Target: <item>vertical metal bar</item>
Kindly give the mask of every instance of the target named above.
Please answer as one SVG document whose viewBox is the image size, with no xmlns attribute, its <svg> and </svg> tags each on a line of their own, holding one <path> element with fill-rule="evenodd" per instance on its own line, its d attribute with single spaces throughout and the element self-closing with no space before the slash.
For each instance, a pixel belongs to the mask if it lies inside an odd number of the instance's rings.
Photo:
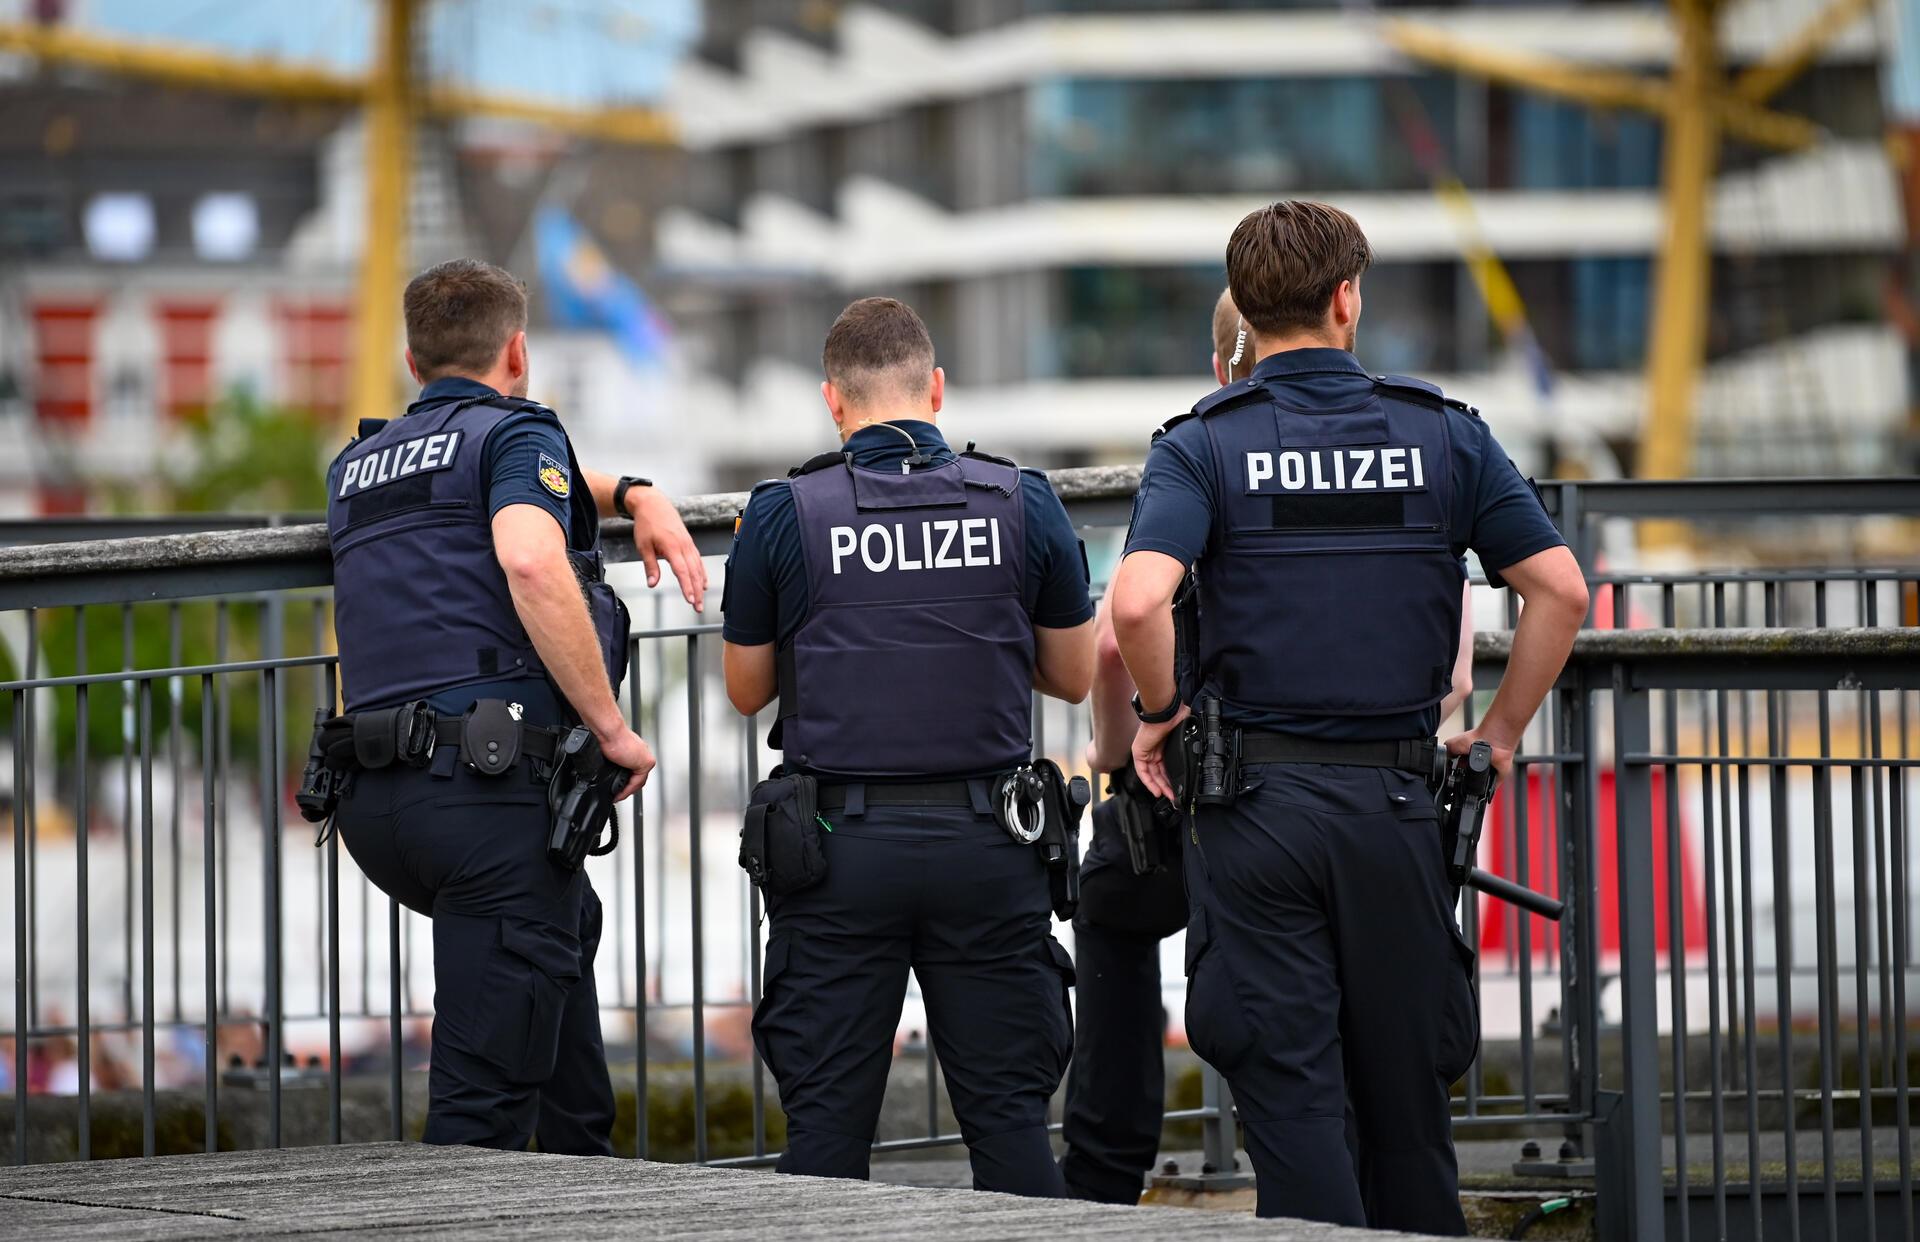
<svg viewBox="0 0 1920 1242">
<path fill-rule="evenodd" d="M 233 770 L 231 733 L 233 720 L 230 678 L 222 677 L 216 681 L 216 709 L 219 731 L 215 759 L 217 779 L 222 788 L 218 812 L 218 908 L 228 914 L 220 924 L 219 969 L 219 1013 L 232 1013 L 231 978 L 231 939 L 230 861 L 231 855 L 229 829 L 231 797 L 226 795 L 225 783 Z M 220 599 L 215 606 L 215 663 L 224 663 L 228 660 L 231 615 L 228 602 Z"/>
<path fill-rule="evenodd" d="M 1704 765 L 1700 772 L 1703 910 L 1702 922 L 1706 943 L 1706 984 L 1709 1025 L 1708 1035 L 1711 1145 L 1716 1239 L 1727 1237 L 1727 1187 L 1725 1151 L 1725 1080 L 1719 961 L 1721 940 L 1716 926 L 1718 877 L 1716 873 L 1716 827 L 1724 829 L 1724 820 L 1717 819 L 1714 796 L 1716 768 Z M 1714 697 L 1701 694 L 1700 755 L 1712 755 L 1714 723 L 1724 713 L 1725 691 Z M 1669 841 L 1683 841 L 1677 820 L 1669 824 Z M 1684 1099 L 1677 1106 L 1685 1108 Z"/>
<path fill-rule="evenodd" d="M 694 1097 L 694 1158 L 698 1164 L 708 1159 L 706 1077 L 703 907 L 702 828 L 703 747 L 702 742 L 702 672 L 699 633 L 687 635 L 686 656 L 689 739 L 688 762 L 689 865 L 690 869 L 692 969 L 692 1017 Z"/>
<path fill-rule="evenodd" d="M 38 921 L 39 889 L 36 794 L 37 760 L 33 753 L 37 733 L 36 710 L 37 692 L 28 690 L 25 697 L 23 734 L 16 737 L 16 747 L 25 744 L 29 755 L 21 782 L 14 786 L 14 800 L 24 805 L 27 846 L 27 867 L 28 1005 L 22 1021 L 15 1023 L 24 1031 L 30 1031 L 39 1024 L 41 1011 L 39 981 Z M 26 612 L 26 647 L 24 663 L 27 680 L 38 677 L 38 611 L 29 608 Z"/>
<path fill-rule="evenodd" d="M 1622 1205 L 1632 1238 L 1644 1242 L 1664 1236 L 1660 1109 L 1659 1052 L 1656 993 L 1657 967 L 1654 932 L 1651 766 L 1625 757 L 1650 753 L 1651 719 L 1649 692 L 1632 684 L 1630 669 L 1616 666 L 1613 672 L 1617 763 L 1617 878 L 1619 909 L 1623 1052 L 1622 1095 L 1629 1140 L 1618 1184 L 1625 1186 L 1627 1202 Z M 1602 1145 L 1603 1155 L 1614 1145 Z"/>
<path fill-rule="evenodd" d="M 142 1103 L 143 1155 L 151 1156 L 156 1153 L 155 1116 L 155 962 L 153 898 L 154 894 L 152 680 L 144 677 L 137 682 L 141 804 L 141 983 Z"/>
<path fill-rule="evenodd" d="M 316 973 L 316 1011 L 323 1013 L 333 1013 L 328 984 L 335 974 L 332 947 L 338 944 L 328 900 L 329 864 L 325 847 L 302 852 L 311 856 L 314 862 L 314 908 L 320 915 L 314 926 L 314 960 L 322 966 Z M 309 653 L 318 654 L 325 649 L 325 600 L 314 598 L 310 612 Z M 331 689 L 332 665 L 319 664 L 314 666 L 314 686 L 316 706 L 332 714 L 334 696 Z"/>
<path fill-rule="evenodd" d="M 134 841 L 136 814 L 134 795 L 136 688 L 131 678 L 122 682 L 121 703 L 122 762 L 121 769 L 122 803 L 121 834 L 122 856 L 122 928 L 123 934 L 122 979 L 123 1017 L 130 1022 L 134 1012 L 134 979 L 136 902 Z M 134 611 L 130 603 L 121 607 L 122 625 L 123 669 L 131 672 L 136 666 Z"/>
<path fill-rule="evenodd" d="M 1536 1111 L 1535 1054 L 1533 980 L 1533 916 L 1515 907 L 1518 950 L 1522 1097 L 1524 1112 L 1530 1115 Z M 1527 764 L 1516 764 L 1517 779 L 1509 790 L 1511 817 L 1514 827 L 1514 857 L 1516 882 L 1532 887 L 1531 862 L 1531 775 Z"/>
<path fill-rule="evenodd" d="M 940 1078 L 938 1057 L 928 1021 L 923 1023 L 924 1029 L 922 1033 L 926 1071 L 925 1096 L 928 1138 L 937 1137 L 939 1132 L 939 1092 Z"/>
<path fill-rule="evenodd" d="M 667 641 L 657 638 L 653 645 L 655 666 L 654 681 L 656 688 L 654 715 L 655 727 L 650 737 L 655 750 L 656 767 L 650 783 L 657 785 L 655 805 L 660 809 L 661 821 L 657 844 L 654 902 L 655 918 L 654 940 L 660 964 L 654 975 L 655 1001 L 664 1001 L 665 963 L 669 938 L 668 865 L 666 837 L 670 800 L 672 768 L 667 759 L 665 729 L 667 672 L 666 661 Z M 658 594 L 654 596 L 654 627 L 656 631 L 663 629 L 664 601 Z"/>
<path fill-rule="evenodd" d="M 1756 935 L 1753 854 L 1751 765 L 1744 762 L 1737 767 L 1739 868 L 1739 907 L 1742 1029 L 1749 1193 L 1752 1237 L 1763 1236 L 1764 1203 L 1760 1178 L 1754 1174 L 1761 1161 L 1759 1118 L 1759 1088 Z M 1740 701 L 1742 724 L 1742 755 L 1752 754 L 1752 694 L 1742 694 Z M 1725 753 L 1730 739 L 1723 720 L 1721 749 Z"/>
<path fill-rule="evenodd" d="M 1689 1200 L 1687 1097 L 1687 973 L 1684 899 L 1686 888 L 1681 862 L 1683 847 L 1680 824 L 1678 766 L 1670 763 L 1662 766 L 1664 823 L 1662 833 L 1667 875 L 1668 901 L 1668 967 L 1671 1017 L 1670 1046 L 1674 1100 L 1672 1123 L 1675 1148 L 1676 1199 L 1682 1208 L 1678 1215 L 1678 1242 L 1690 1242 L 1690 1213 L 1684 1209 Z M 1678 691 L 1669 689 L 1661 693 L 1663 724 L 1662 741 L 1669 754 L 1678 754 Z M 1672 599 L 1670 593 L 1666 599 L 1666 624 L 1672 625 Z"/>
<path fill-rule="evenodd" d="M 1914 1238 L 1916 1225 L 1912 1150 L 1906 981 L 1910 952 L 1909 936 L 1908 769 L 1903 765 L 1890 774 L 1893 795 L 1889 800 L 1889 841 L 1892 936 L 1891 970 L 1893 1005 L 1889 1019 L 1893 1028 L 1894 1051 L 1892 1061 L 1899 1172 L 1899 1197 L 1903 1238 Z M 1920 696 L 1901 692 L 1895 696 L 1899 722 L 1899 754 L 1903 758 L 1911 757 L 1908 704 Z"/>
<path fill-rule="evenodd" d="M 218 791 L 215 770 L 217 720 L 215 677 L 211 674 L 201 674 L 201 703 L 203 819 L 202 823 L 203 945 L 205 1024 L 203 1040 L 203 1058 L 206 1067 L 203 1098 L 205 1151 L 218 1150 L 218 1082 L 220 1076 L 218 1002 L 216 876 L 216 838 Z"/>
<path fill-rule="evenodd" d="M 643 790 L 632 798 L 633 914 L 635 968 L 637 972 L 633 996 L 636 1045 L 636 1119 L 635 1158 L 646 1160 L 650 1152 L 648 1081 L 649 1040 L 648 1033 L 647 945 L 645 868 L 646 846 L 644 794 L 648 791 Z M 638 641 L 634 640 L 629 645 L 629 717 L 638 732 L 642 721 L 643 700 Z M 658 788 L 660 770 L 658 764 L 649 783 Z"/>
<path fill-rule="evenodd" d="M 25 1165 L 27 1156 L 27 1101 L 29 1048 L 27 979 L 28 975 L 27 903 L 26 899 L 27 845 L 24 798 L 15 797 L 13 806 L 14 882 L 14 926 L 15 988 L 13 1021 L 14 1049 L 14 1080 L 15 1164 Z M 11 704 L 14 745 L 13 789 L 24 789 L 26 759 L 24 698 L 31 691 L 13 691 Z"/>
<path fill-rule="evenodd" d="M 262 670 L 260 739 L 261 755 L 261 780 L 260 803 L 262 809 L 265 1003 L 269 1105 L 267 1145 L 276 1148 L 282 1145 L 282 1099 L 284 1058 L 282 942 L 280 806 L 278 740 L 280 701 L 277 669 L 269 668 Z M 277 636 L 280 615 L 276 600 L 262 607 L 263 625 Z M 264 650 L 275 651 L 279 643 L 263 635 Z"/>
<path fill-rule="evenodd" d="M 323 908 L 327 939 L 325 955 L 326 969 L 326 1010 L 328 1023 L 329 1140 L 336 1145 L 343 1141 L 342 1099 L 343 1077 L 341 1025 L 339 840 L 337 832 L 328 831 L 325 849 L 326 894 Z M 330 713 L 336 698 L 337 664 L 330 662 L 324 666 L 321 702 Z"/>
<path fill-rule="evenodd" d="M 1203 1105 L 1206 1111 L 1202 1122 L 1203 1138 L 1203 1172 L 1229 1173 L 1237 1167 L 1231 1091 L 1224 1079 L 1212 1066 L 1202 1062 Z"/>
<path fill-rule="evenodd" d="M 168 706 L 168 760 L 170 775 L 169 804 L 169 864 L 171 948 L 172 1018 L 176 1025 L 184 1024 L 183 991 L 182 873 L 183 767 L 181 738 L 184 731 L 181 678 L 169 677 L 167 684 Z M 184 664 L 179 602 L 171 602 L 168 608 L 169 667 L 179 668 Z"/>
<path fill-rule="evenodd" d="M 396 899 L 389 898 L 389 1046 L 390 1138 L 396 1142 L 405 1140 L 403 1057 L 404 1053 L 401 945 L 401 907 Z"/>
<path fill-rule="evenodd" d="M 749 924 L 747 931 L 749 951 L 749 991 L 750 1013 L 757 1010 L 763 991 L 763 948 L 761 934 L 762 913 L 759 888 L 749 881 L 747 885 Z M 757 1156 L 766 1155 L 765 1066 L 755 1041 L 750 1041 L 754 1144 L 753 1153 Z M 743 802 L 756 782 L 758 759 L 757 748 L 757 715 L 744 718 L 743 762 L 745 775 Z"/>
<path fill-rule="evenodd" d="M 78 1117 L 77 1124 L 78 1155 L 81 1160 L 91 1159 L 91 1022 L 89 850 L 90 844 L 90 687 L 84 684 L 75 687 L 76 769 L 75 779 L 76 995 Z M 75 608 L 76 673 L 87 672 L 86 608 Z"/>
<path fill-rule="evenodd" d="M 1866 771 L 1858 764 L 1850 769 L 1853 831 L 1854 893 L 1854 931 L 1856 1038 L 1860 1146 L 1863 1184 L 1861 1193 L 1866 1242 L 1874 1242 L 1876 1235 L 1875 1213 L 1876 1185 L 1873 1133 L 1873 1060 L 1871 1055 L 1869 1021 L 1870 1008 L 1869 963 L 1865 956 L 1869 942 L 1868 906 L 1859 899 L 1862 885 L 1861 869 L 1868 856 L 1865 818 L 1862 812 L 1866 802 Z M 1835 1174 L 1830 1168 L 1827 1175 L 1830 1186 Z"/>
<path fill-rule="evenodd" d="M 1800 1242 L 1799 1186 L 1795 1111 L 1798 1103 L 1794 1080 L 1793 1007 L 1792 867 L 1788 821 L 1788 772 L 1782 764 L 1768 769 L 1774 911 L 1776 1022 L 1778 1039 L 1784 1145 L 1785 1201 L 1795 1207 L 1787 1213 L 1790 1239 Z M 1787 756 L 1788 734 L 1787 705 L 1783 693 L 1770 691 L 1767 696 L 1768 755 Z"/>
<path fill-rule="evenodd" d="M 1822 1186 L 1828 1238 L 1839 1238 L 1835 1151 L 1834 1093 L 1837 1085 L 1837 914 L 1835 909 L 1831 769 L 1822 764 L 1813 769 L 1816 912 L 1816 979 L 1819 1034 L 1820 1107 L 1822 1140 Z M 1831 757 L 1829 692 L 1821 691 L 1817 696 L 1821 759 Z M 1824 591 L 1816 591 L 1821 625 L 1825 624 Z"/>
</svg>

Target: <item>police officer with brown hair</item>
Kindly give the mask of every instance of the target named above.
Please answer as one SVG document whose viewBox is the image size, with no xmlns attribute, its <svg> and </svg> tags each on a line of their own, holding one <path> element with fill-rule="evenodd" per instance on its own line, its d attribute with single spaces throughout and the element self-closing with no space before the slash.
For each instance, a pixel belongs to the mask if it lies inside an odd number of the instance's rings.
<svg viewBox="0 0 1920 1242">
<path fill-rule="evenodd" d="M 750 716 L 778 700 L 779 800 L 757 791 L 743 840 L 804 826 L 805 883 L 771 886 L 764 993 L 753 1019 L 755 1042 L 778 1083 L 789 1137 L 780 1172 L 865 1179 L 910 969 L 918 979 L 939 1060 L 979 1188 L 1040 1197 L 1065 1193 L 1048 1141 L 1047 1110 L 1071 1054 L 1071 960 L 1049 933 L 1050 873 L 1041 841 L 1016 840 L 1002 799 L 1032 758 L 1033 691 L 1079 703 L 1092 675 L 1092 610 L 1083 553 L 1065 511 L 1043 475 L 979 453 L 952 451 L 936 425 L 946 388 L 926 327 L 909 306 L 885 297 L 851 303 L 826 336 L 822 392 L 843 444 L 752 493 L 729 558 L 723 604 L 726 684 L 734 706 Z"/>
<path fill-rule="evenodd" d="M 1190 811 L 1187 1028 L 1194 1048 L 1230 1081 L 1257 1179 L 1259 1214 L 1434 1233 L 1464 1233 L 1450 1123 L 1449 1087 L 1471 1064 L 1478 1038 L 1469 948 L 1459 935 L 1428 775 L 1461 627 L 1462 555 L 1475 550 L 1492 583 L 1513 587 L 1525 599 L 1505 677 L 1477 730 L 1445 741 L 1454 754 L 1484 739 L 1504 773 L 1528 722 L 1561 670 L 1588 605 L 1582 572 L 1532 492 L 1473 410 L 1417 379 L 1367 373 L 1353 357 L 1370 246 L 1353 217 L 1323 204 L 1282 201 L 1246 216 L 1227 246 L 1228 283 L 1249 331 L 1253 368 L 1166 426 L 1149 453 L 1123 560 L 1110 592 L 1117 645 L 1138 687 L 1134 762 L 1149 789 L 1173 797 L 1163 746 L 1196 715 L 1202 752 L 1182 788 Z M 1176 684 L 1174 598 L 1194 571 L 1191 674 Z"/>
<path fill-rule="evenodd" d="M 329 469 L 328 531 L 334 566 L 336 624 L 344 714 L 319 726 L 311 778 L 339 785 L 335 823 L 349 852 L 377 887 L 433 921 L 435 988 L 426 1142 L 521 1149 L 536 1135 L 542 1152 L 610 1155 L 614 1102 L 604 1054 L 593 970 L 602 909 L 585 874 L 549 859 L 549 787 L 560 731 L 584 725 L 608 761 L 631 772 L 618 796 L 638 790 L 655 764 L 648 746 L 628 725 L 615 700 L 628 645 L 626 611 L 601 575 L 600 517 L 628 513 L 652 585 L 666 559 L 690 605 L 703 607 L 705 570 L 677 510 L 647 482 L 582 471 L 556 414 L 530 399 L 525 290 L 504 270 L 475 260 L 453 260 L 420 273 L 406 288 L 407 362 L 422 391 L 399 419 L 367 421 Z"/>
<path fill-rule="evenodd" d="M 1092 735 L 1086 758 L 1094 772 L 1109 774 L 1111 796 L 1093 809 L 1092 840 L 1083 864 L 1080 908 L 1074 920 L 1078 1024 L 1065 1101 L 1063 1174 L 1073 1197 L 1116 1203 L 1136 1203 L 1161 1139 L 1165 1081 L 1164 1020 L 1160 943 L 1188 923 L 1182 846 L 1185 834 L 1177 808 L 1145 788 L 1132 767 L 1131 745 L 1139 722 L 1131 702 L 1135 690 L 1114 638 L 1109 598 L 1102 601 L 1096 621 L 1096 668 L 1092 691 Z M 1228 290 L 1222 290 L 1211 313 L 1212 375 L 1221 387 L 1247 377 L 1253 367 L 1246 326 Z M 1472 620 L 1463 608 L 1460 637 L 1450 688 L 1438 711 L 1443 722 L 1471 692 Z"/>
</svg>

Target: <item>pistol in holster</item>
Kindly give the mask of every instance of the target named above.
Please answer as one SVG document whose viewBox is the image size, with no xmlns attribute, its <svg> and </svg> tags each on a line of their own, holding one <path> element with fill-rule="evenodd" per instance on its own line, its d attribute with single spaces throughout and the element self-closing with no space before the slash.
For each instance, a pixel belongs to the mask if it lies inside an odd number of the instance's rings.
<svg viewBox="0 0 1920 1242">
<path fill-rule="evenodd" d="M 560 737 L 555 751 L 553 772 L 549 782 L 548 801 L 552 817 L 547 854 L 550 862 L 572 872 L 579 870 L 588 856 L 601 856 L 611 852 L 619 842 L 619 827 L 614 801 L 632 773 L 607 759 L 591 731 L 578 725 Z"/>
<path fill-rule="evenodd" d="M 1180 848 L 1177 836 L 1180 830 L 1181 814 L 1177 806 L 1147 789 L 1132 764 L 1128 763 L 1110 774 L 1108 793 L 1114 800 L 1116 818 L 1134 876 L 1146 876 L 1158 871 Z M 1169 758 L 1181 748 L 1169 747 Z"/>
</svg>

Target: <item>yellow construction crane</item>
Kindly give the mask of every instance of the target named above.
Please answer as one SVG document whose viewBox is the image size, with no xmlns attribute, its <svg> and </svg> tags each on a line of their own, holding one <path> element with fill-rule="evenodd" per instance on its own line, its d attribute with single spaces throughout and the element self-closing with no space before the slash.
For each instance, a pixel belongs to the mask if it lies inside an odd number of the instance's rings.
<svg viewBox="0 0 1920 1242">
<path fill-rule="evenodd" d="M 357 287 L 352 394 L 346 410 L 350 425 L 360 417 L 386 417 L 395 403 L 394 362 L 405 246 L 414 127 L 420 117 L 494 117 L 526 122 L 603 142 L 670 146 L 676 139 L 668 119 L 646 108 L 575 109 L 530 97 L 450 88 L 421 81 L 415 72 L 419 12 L 432 0 L 377 0 L 378 44 L 369 74 L 361 75 L 173 43 L 115 39 L 56 26 L 0 22 L 0 51 L 29 55 L 46 64 L 81 67 L 181 88 L 249 95 L 272 100 L 357 107 L 366 112 L 367 210 L 365 239 Z"/>
<path fill-rule="evenodd" d="M 1402 52 L 1421 61 L 1506 86 L 1551 95 L 1603 109 L 1631 109 L 1653 114 L 1664 123 L 1663 196 L 1664 235 L 1660 243 L 1646 364 L 1646 407 L 1636 475 L 1674 479 L 1690 474 L 1693 448 L 1693 407 L 1704 358 L 1711 275 L 1711 191 L 1723 136 L 1785 152 L 1811 147 L 1822 134 L 1813 122 L 1768 108 L 1767 101 L 1811 66 L 1827 45 L 1873 4 L 1873 0 L 1833 0 L 1776 50 L 1737 75 L 1729 76 L 1723 65 L 1716 21 L 1724 0 L 1669 0 L 1676 43 L 1673 69 L 1664 77 L 1588 67 L 1543 54 L 1482 47 L 1435 29 L 1403 21 L 1386 22 L 1386 37 Z"/>
</svg>

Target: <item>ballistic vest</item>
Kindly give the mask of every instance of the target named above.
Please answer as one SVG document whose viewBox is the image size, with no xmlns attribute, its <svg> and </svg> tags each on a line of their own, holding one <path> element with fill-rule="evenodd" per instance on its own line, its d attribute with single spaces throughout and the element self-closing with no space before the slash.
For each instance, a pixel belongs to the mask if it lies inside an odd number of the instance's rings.
<svg viewBox="0 0 1920 1242">
<path fill-rule="evenodd" d="M 1441 390 L 1417 380 L 1380 376 L 1371 395 L 1342 409 L 1302 409 L 1286 405 L 1285 389 L 1260 378 L 1234 382 L 1195 405 L 1211 450 L 1216 514 L 1210 550 L 1197 570 L 1190 693 L 1210 688 L 1230 715 L 1375 716 L 1420 711 L 1445 698 L 1458 645 L 1463 577 L 1449 531 L 1453 480 L 1447 415 Z"/>
<path fill-rule="evenodd" d="M 494 547 L 484 464 L 487 436 L 507 418 L 524 413 L 560 425 L 554 412 L 531 401 L 498 395 L 448 401 L 395 420 L 362 420 L 359 434 L 329 467 L 328 532 L 334 563 L 335 617 L 345 711 L 393 705 L 468 684 L 545 677 L 544 667 L 518 616 Z M 588 603 L 610 678 L 616 689 L 625 672 L 629 620 L 624 606 L 604 580 L 596 509 L 569 442 L 565 476 L 548 484 L 550 492 L 563 489 L 569 504 L 568 556 Z"/>
<path fill-rule="evenodd" d="M 780 653 L 780 743 L 788 764 L 821 776 L 929 780 L 1003 772 L 1030 760 L 1034 635 L 1024 600 L 1025 544 L 1020 472 L 1010 461 L 970 454 L 913 472 L 856 467 L 840 452 L 808 462 L 791 477 L 808 585 L 808 614 Z"/>
</svg>

